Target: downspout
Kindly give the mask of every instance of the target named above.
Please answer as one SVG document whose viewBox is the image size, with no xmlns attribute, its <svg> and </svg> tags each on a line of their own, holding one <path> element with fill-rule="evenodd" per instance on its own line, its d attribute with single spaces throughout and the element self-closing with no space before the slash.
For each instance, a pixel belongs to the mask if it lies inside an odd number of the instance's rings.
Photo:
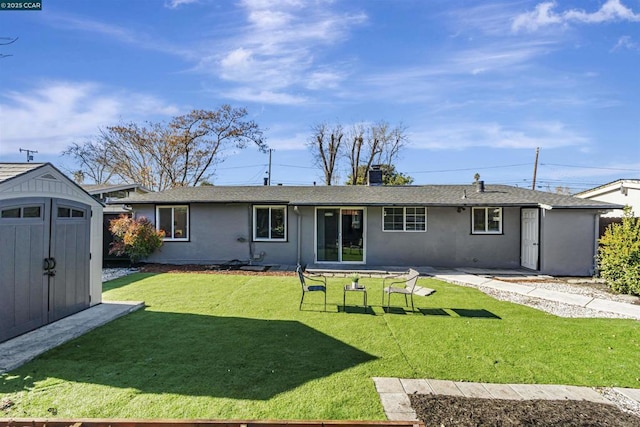
<svg viewBox="0 0 640 427">
<path fill-rule="evenodd" d="M 594 252 L 593 261 L 592 276 L 596 277 L 595 276 L 599 274 L 598 269 L 598 264 L 597 259 L 599 247 L 600 229 L 599 225 L 600 221 L 600 212 L 594 214 Z"/>
<path fill-rule="evenodd" d="M 302 218 L 298 206 L 294 206 L 293 212 L 297 215 L 297 265 L 301 265 L 301 220 Z"/>
<path fill-rule="evenodd" d="M 252 231 L 253 227 L 252 216 L 252 207 L 249 203 L 248 210 L 248 234 L 249 256 L 249 264 L 251 265 L 253 261 L 254 257 L 253 256 L 253 236 Z"/>
</svg>

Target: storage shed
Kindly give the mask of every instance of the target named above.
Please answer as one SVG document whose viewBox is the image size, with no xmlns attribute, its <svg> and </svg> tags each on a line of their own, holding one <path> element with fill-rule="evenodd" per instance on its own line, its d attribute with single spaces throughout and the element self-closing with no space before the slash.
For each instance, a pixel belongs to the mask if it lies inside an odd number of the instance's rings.
<svg viewBox="0 0 640 427">
<path fill-rule="evenodd" d="M 100 303 L 102 290 L 102 227 L 103 205 L 57 169 L 49 163 L 0 163 L 0 342 L 4 341 Z"/>
</svg>

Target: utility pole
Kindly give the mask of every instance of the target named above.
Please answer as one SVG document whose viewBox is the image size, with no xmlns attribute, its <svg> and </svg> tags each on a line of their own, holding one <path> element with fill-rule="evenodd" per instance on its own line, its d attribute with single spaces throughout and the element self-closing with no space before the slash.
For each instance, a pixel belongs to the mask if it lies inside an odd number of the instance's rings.
<svg viewBox="0 0 640 427">
<path fill-rule="evenodd" d="M 269 149 L 269 155 L 268 174 L 268 178 L 267 185 L 271 186 L 271 173 L 272 155 L 273 149 Z"/>
<path fill-rule="evenodd" d="M 536 186 L 537 169 L 538 165 L 538 161 L 540 148 L 538 146 L 536 149 L 535 163 L 534 166 L 533 178 L 532 185 L 532 190 L 535 190 Z"/>
<path fill-rule="evenodd" d="M 26 149 L 19 148 L 19 152 L 26 152 L 27 162 L 33 161 L 33 156 L 32 154 L 38 153 L 38 151 Z"/>
</svg>

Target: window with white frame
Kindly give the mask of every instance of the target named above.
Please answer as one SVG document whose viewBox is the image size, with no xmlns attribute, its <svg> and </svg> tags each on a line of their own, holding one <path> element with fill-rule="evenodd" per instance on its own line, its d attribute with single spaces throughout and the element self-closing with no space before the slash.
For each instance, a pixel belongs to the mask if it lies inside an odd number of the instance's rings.
<svg viewBox="0 0 640 427">
<path fill-rule="evenodd" d="M 286 206 L 254 206 L 253 225 L 253 239 L 259 241 L 286 241 L 286 236 L 287 212 Z"/>
<path fill-rule="evenodd" d="M 426 231 L 426 207 L 383 207 L 383 231 Z"/>
<path fill-rule="evenodd" d="M 494 207 L 474 207 L 472 210 L 472 234 L 498 234 L 502 233 L 502 208 Z"/>
<path fill-rule="evenodd" d="M 165 234 L 164 241 L 187 241 L 189 238 L 189 207 L 186 205 L 179 205 L 175 206 L 156 206 L 156 229 L 164 231 Z"/>
</svg>

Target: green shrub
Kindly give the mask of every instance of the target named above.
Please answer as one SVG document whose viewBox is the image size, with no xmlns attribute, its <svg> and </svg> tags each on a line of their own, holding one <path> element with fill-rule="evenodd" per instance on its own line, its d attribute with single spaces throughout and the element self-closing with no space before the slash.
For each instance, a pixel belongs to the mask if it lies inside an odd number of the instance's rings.
<svg viewBox="0 0 640 427">
<path fill-rule="evenodd" d="M 621 223 L 614 223 L 609 226 L 600 240 L 600 244 L 598 256 L 598 264 L 601 276 L 612 290 L 620 293 L 640 295 L 640 218 L 634 218 L 631 209 L 627 206 Z"/>
<path fill-rule="evenodd" d="M 122 255 L 127 254 L 133 263 L 147 257 L 163 244 L 164 232 L 156 230 L 154 226 L 147 218 L 143 217 L 135 219 L 125 215 L 124 215 L 110 221 L 110 225 L 109 229 L 114 236 L 114 240 L 108 254 Z"/>
</svg>

